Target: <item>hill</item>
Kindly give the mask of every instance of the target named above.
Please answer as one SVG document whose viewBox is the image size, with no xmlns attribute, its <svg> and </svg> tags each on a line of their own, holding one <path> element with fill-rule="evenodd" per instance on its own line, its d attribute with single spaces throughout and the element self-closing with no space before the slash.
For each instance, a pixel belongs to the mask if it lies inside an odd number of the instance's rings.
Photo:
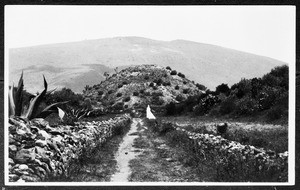
<svg viewBox="0 0 300 190">
<path fill-rule="evenodd" d="M 48 80 L 50 88 L 61 87 L 67 87 L 76 92 L 81 92 L 86 84 L 91 85 L 97 84 L 105 79 L 104 72 L 113 73 L 116 66 L 121 69 L 135 65 L 144 65 L 154 64 L 164 67 L 169 66 L 186 74 L 188 78 L 204 85 L 213 90 L 218 84 L 225 83 L 231 85 L 237 82 L 242 78 L 247 78 L 260 77 L 276 66 L 282 65 L 286 63 L 269 58 L 230 49 L 212 45 L 183 40 L 165 41 L 159 41 L 137 37 L 117 37 L 95 40 L 88 40 L 77 42 L 46 45 L 22 48 L 10 49 L 9 54 L 9 74 L 10 84 L 17 82 L 21 72 L 24 71 L 24 78 L 28 91 L 35 92 L 42 88 L 40 81 L 36 81 L 44 74 Z"/>
<path fill-rule="evenodd" d="M 199 90 L 196 84 L 185 78 L 183 74 L 176 73 L 170 69 L 168 69 L 154 65 L 142 65 L 140 66 L 135 66 L 124 69 L 119 72 L 114 74 L 99 84 L 95 85 L 92 87 L 86 87 L 83 96 L 97 109 L 106 110 L 110 112 L 118 112 L 133 108 L 136 109 L 142 108 L 144 110 L 148 104 L 158 111 L 160 107 L 164 109 L 165 105 L 170 102 L 179 102 L 187 99 L 188 96 L 200 94 L 204 91 Z"/>
</svg>

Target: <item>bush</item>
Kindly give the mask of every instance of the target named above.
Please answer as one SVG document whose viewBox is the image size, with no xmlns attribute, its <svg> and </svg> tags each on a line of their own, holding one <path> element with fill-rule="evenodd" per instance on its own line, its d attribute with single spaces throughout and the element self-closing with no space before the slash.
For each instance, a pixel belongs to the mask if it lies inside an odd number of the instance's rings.
<svg viewBox="0 0 300 190">
<path fill-rule="evenodd" d="M 127 85 L 129 83 L 127 81 L 123 81 L 122 83 L 123 85 Z"/>
<path fill-rule="evenodd" d="M 129 96 L 125 98 L 124 97 L 124 102 L 126 102 L 130 101 L 130 97 Z"/>
<path fill-rule="evenodd" d="M 227 84 L 222 83 L 222 84 L 216 87 L 216 93 L 218 94 L 222 93 L 228 96 L 230 93 L 230 89 Z"/>
<path fill-rule="evenodd" d="M 242 115 L 252 114 L 258 111 L 259 109 L 259 105 L 257 101 L 249 97 L 246 97 L 242 99 L 237 102 L 237 106 L 236 111 L 237 114 Z"/>
<path fill-rule="evenodd" d="M 161 97 L 157 96 L 152 96 L 152 102 L 151 103 L 155 105 L 160 105 L 164 104 L 164 101 Z"/>
<path fill-rule="evenodd" d="M 147 75 L 143 78 L 146 80 L 150 79 L 149 78 L 149 76 Z"/>
<path fill-rule="evenodd" d="M 108 93 L 108 94 L 112 94 L 113 92 L 113 90 L 109 90 Z"/>
<path fill-rule="evenodd" d="M 272 121 L 282 118 L 285 113 L 285 109 L 283 107 L 279 106 L 274 106 L 276 107 L 273 107 L 269 110 L 267 112 L 267 119 L 270 121 Z"/>
<path fill-rule="evenodd" d="M 185 99 L 184 98 L 183 96 L 179 94 L 180 95 L 177 95 L 175 99 L 180 102 Z"/>
<path fill-rule="evenodd" d="M 98 91 L 98 95 L 101 95 L 99 96 L 103 95 L 103 91 Z"/>
<path fill-rule="evenodd" d="M 167 104 L 165 108 L 166 110 L 166 115 L 175 115 L 176 113 L 176 107 L 174 102 L 171 102 Z"/>
<path fill-rule="evenodd" d="M 187 81 L 183 81 L 183 84 L 187 84 Z"/>
<path fill-rule="evenodd" d="M 153 87 L 154 85 L 154 83 L 152 81 L 149 85 L 149 87 Z"/>
<path fill-rule="evenodd" d="M 177 84 L 175 87 L 175 90 L 179 90 L 179 86 Z"/>
<path fill-rule="evenodd" d="M 176 70 L 172 70 L 171 73 L 171 75 L 176 75 L 177 73 L 177 71 Z"/>
<path fill-rule="evenodd" d="M 133 96 L 138 96 L 139 94 L 139 93 L 135 91 L 134 93 L 133 91 Z"/>
<path fill-rule="evenodd" d="M 189 89 L 183 89 L 183 93 L 186 94 L 190 93 L 189 92 Z"/>
<path fill-rule="evenodd" d="M 117 97 L 121 97 L 122 95 L 122 93 L 117 93 Z"/>
<path fill-rule="evenodd" d="M 223 115 L 228 114 L 232 112 L 236 109 L 235 100 L 234 98 L 227 98 L 227 99 L 222 102 L 221 102 L 219 111 L 221 115 L 222 114 Z"/>
<path fill-rule="evenodd" d="M 179 72 L 178 75 L 179 77 L 184 78 L 185 78 L 185 75 Z"/>
<path fill-rule="evenodd" d="M 173 70 L 168 66 L 165 68 L 168 70 Z"/>
<path fill-rule="evenodd" d="M 118 88 L 122 88 L 123 86 L 123 84 L 118 84 Z"/>
<path fill-rule="evenodd" d="M 139 91 L 141 95 L 142 94 L 144 93 L 144 89 L 142 89 Z"/>
<path fill-rule="evenodd" d="M 154 89 L 152 90 L 157 90 L 159 88 L 156 86 L 151 87 Z"/>
<path fill-rule="evenodd" d="M 197 83 L 196 85 L 199 90 L 201 90 L 205 91 L 207 89 L 204 85 Z"/>
</svg>

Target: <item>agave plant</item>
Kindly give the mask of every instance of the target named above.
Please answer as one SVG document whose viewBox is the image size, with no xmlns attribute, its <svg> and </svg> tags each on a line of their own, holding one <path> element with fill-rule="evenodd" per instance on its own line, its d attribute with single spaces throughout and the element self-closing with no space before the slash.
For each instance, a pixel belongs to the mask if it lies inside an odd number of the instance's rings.
<svg viewBox="0 0 300 190">
<path fill-rule="evenodd" d="M 15 116 L 30 120 L 34 118 L 45 118 L 51 114 L 54 113 L 58 113 L 61 118 L 61 120 L 64 115 L 64 112 L 58 107 L 59 105 L 67 103 L 69 101 L 55 103 L 51 105 L 48 106 L 40 112 L 39 110 L 39 106 L 41 103 L 46 94 L 53 92 L 53 90 L 47 93 L 48 84 L 43 74 L 44 84 L 44 89 L 41 93 L 34 96 L 31 99 L 27 109 L 23 109 L 23 90 L 24 86 L 23 81 L 23 72 L 22 72 L 18 85 L 16 89 L 15 90 L 14 85 L 10 88 L 9 93 L 9 112 L 10 116 Z"/>
</svg>

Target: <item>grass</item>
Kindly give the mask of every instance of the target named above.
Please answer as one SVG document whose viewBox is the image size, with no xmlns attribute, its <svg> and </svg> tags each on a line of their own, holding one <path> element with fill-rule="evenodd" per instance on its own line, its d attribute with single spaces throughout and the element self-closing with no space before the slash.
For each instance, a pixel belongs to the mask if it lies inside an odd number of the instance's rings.
<svg viewBox="0 0 300 190">
<path fill-rule="evenodd" d="M 210 134 L 216 134 L 216 124 L 223 122 L 227 122 L 229 124 L 227 133 L 223 137 L 229 140 L 236 141 L 246 145 L 251 145 L 280 153 L 288 150 L 288 127 L 285 125 L 275 125 L 263 123 L 263 124 L 252 122 L 239 122 L 232 120 L 220 119 L 222 120 L 215 120 L 215 118 L 207 117 L 194 117 L 183 116 L 179 117 L 166 117 L 162 119 L 162 121 L 176 123 L 180 126 L 190 131 L 199 133 Z"/>
</svg>

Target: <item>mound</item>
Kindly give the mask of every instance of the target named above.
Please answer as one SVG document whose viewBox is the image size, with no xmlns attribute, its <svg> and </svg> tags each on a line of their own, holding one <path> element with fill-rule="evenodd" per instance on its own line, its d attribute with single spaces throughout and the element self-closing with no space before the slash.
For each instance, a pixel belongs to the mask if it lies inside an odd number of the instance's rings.
<svg viewBox="0 0 300 190">
<path fill-rule="evenodd" d="M 203 91 L 199 90 L 194 82 L 190 81 L 182 74 L 162 67 L 155 65 L 142 65 L 138 66 L 135 66 L 124 69 L 119 72 L 114 74 L 101 83 L 89 88 L 88 86 L 84 92 L 85 99 L 91 102 L 95 109 L 100 109 L 109 112 L 120 112 L 131 109 L 140 110 L 145 110 L 147 105 L 151 105 L 151 107 L 158 111 L 170 102 L 179 102 L 185 100 L 189 96 L 203 93 Z"/>
</svg>

